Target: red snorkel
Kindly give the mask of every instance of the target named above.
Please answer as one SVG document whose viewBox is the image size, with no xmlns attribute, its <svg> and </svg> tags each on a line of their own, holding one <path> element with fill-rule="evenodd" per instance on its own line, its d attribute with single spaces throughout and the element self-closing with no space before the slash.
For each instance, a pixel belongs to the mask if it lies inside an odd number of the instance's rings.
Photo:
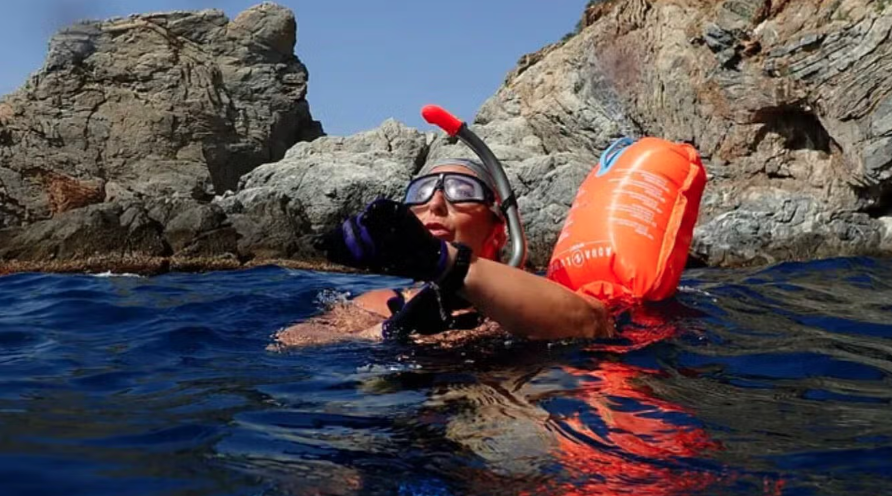
<svg viewBox="0 0 892 496">
<path fill-rule="evenodd" d="M 457 137 L 476 153 L 495 181 L 498 193 L 502 200 L 499 208 L 507 220 L 509 233 L 511 241 L 511 252 L 508 264 L 515 267 L 522 267 L 525 261 L 527 248 L 525 236 L 518 209 L 517 202 L 509 181 L 500 162 L 486 144 L 474 133 L 468 128 L 467 124 L 437 105 L 427 105 L 422 108 L 421 114 L 426 121 L 441 128 L 451 137 Z"/>
</svg>

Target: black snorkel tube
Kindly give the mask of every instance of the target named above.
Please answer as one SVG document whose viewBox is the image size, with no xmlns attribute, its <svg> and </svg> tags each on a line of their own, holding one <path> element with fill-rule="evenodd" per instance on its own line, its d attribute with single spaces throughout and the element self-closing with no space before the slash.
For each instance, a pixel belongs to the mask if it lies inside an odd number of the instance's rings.
<svg viewBox="0 0 892 496">
<path fill-rule="evenodd" d="M 441 128 L 451 137 L 457 137 L 471 149 L 475 152 L 495 181 L 498 195 L 502 199 L 499 208 L 507 220 L 509 235 L 511 243 L 511 251 L 508 264 L 515 267 L 522 267 L 526 260 L 527 248 L 524 232 L 518 209 L 517 202 L 509 181 L 500 162 L 486 144 L 461 121 L 444 109 L 435 105 L 427 105 L 422 108 L 421 114 L 426 121 Z"/>
</svg>

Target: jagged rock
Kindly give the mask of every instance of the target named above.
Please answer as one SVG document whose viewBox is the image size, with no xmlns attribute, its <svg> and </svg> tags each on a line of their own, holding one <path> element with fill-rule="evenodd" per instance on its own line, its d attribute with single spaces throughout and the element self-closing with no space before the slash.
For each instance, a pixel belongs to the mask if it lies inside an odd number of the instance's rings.
<svg viewBox="0 0 892 496">
<path fill-rule="evenodd" d="M 706 26 L 703 37 L 703 38 L 708 47 L 715 53 L 718 53 L 733 47 L 736 42 L 734 35 L 715 24 L 711 23 Z"/>
<path fill-rule="evenodd" d="M 739 208 L 721 214 L 695 229 L 694 254 L 709 253 L 708 262 L 715 265 L 740 265 L 767 264 L 787 260 L 803 260 L 851 254 L 875 255 L 892 246 L 883 240 L 885 230 L 877 229 L 876 222 L 866 214 L 854 212 L 830 212 L 812 196 L 778 189 L 751 189 L 742 200 Z M 855 252 L 853 243 L 861 244 Z"/>
<path fill-rule="evenodd" d="M 221 208 L 214 204 L 196 204 L 190 208 L 178 211 L 172 219 L 164 224 L 164 235 L 165 239 L 175 253 L 180 256 L 196 257 L 218 255 L 224 255 L 236 257 L 238 253 L 238 235 L 236 231 L 229 223 Z"/>
<path fill-rule="evenodd" d="M 53 189 L 54 182 L 35 179 L 50 174 L 84 184 L 91 182 L 114 183 L 118 198 L 193 197 L 207 202 L 214 194 L 234 189 L 241 175 L 262 163 L 278 160 L 296 141 L 312 139 L 322 134 L 320 125 L 312 120 L 306 99 L 307 69 L 294 55 L 295 21 L 290 10 L 273 4 L 262 4 L 246 11 L 230 22 L 220 10 L 152 14 L 78 24 L 53 36 L 44 66 L 19 90 L 0 101 L 0 228 L 28 224 L 60 212 Z M 65 209 L 84 205 L 84 201 L 62 201 Z M 98 195 L 87 195 L 96 202 Z"/>
<path fill-rule="evenodd" d="M 889 117 L 889 96 L 892 85 L 892 47 L 885 41 L 892 27 L 892 19 L 860 0 L 833 2 L 790 2 L 773 5 L 755 1 L 724 1 L 709 9 L 694 5 L 653 3 L 644 25 L 617 38 L 605 34 L 626 24 L 622 11 L 615 9 L 584 34 L 597 46 L 628 46 L 631 58 L 638 61 L 639 76 L 616 86 L 626 106 L 647 133 L 694 143 L 705 157 L 713 181 L 707 187 L 695 249 L 696 255 L 708 263 L 747 263 L 837 255 L 874 254 L 880 250 L 885 228 L 877 219 L 892 205 L 886 173 L 892 164 L 892 156 L 880 151 L 892 132 L 883 126 Z M 741 58 L 732 68 L 701 53 L 708 48 L 683 42 L 694 28 L 714 22 L 733 37 L 732 46 L 749 36 L 759 50 L 736 49 Z M 793 204 L 803 220 L 786 215 Z"/>
<path fill-rule="evenodd" d="M 501 159 L 516 190 L 529 241 L 531 264 L 540 267 L 546 262 L 578 185 L 595 165 L 601 152 L 617 137 L 651 135 L 693 143 L 702 153 L 711 177 L 703 201 L 693 254 L 707 264 L 734 265 L 837 255 L 876 254 L 892 247 L 885 217 L 891 206 L 892 134 L 889 45 L 878 42 L 887 37 L 891 20 L 860 0 L 766 4 L 760 0 L 731 0 L 714 4 L 657 3 L 644 0 L 617 0 L 589 6 L 579 35 L 522 58 L 496 94 L 484 103 L 471 125 Z M 331 226 L 371 197 L 356 194 L 347 199 L 342 196 L 313 213 L 313 195 L 301 194 L 290 211 L 303 211 L 313 231 Z M 337 190 L 399 190 L 407 179 L 341 172 L 330 175 L 328 187 Z M 424 161 L 472 154 L 464 146 L 440 135 L 432 141 Z M 265 181 L 271 203 L 289 205 L 296 187 L 287 178 Z M 346 163 L 354 159 L 342 155 L 335 160 Z"/>
<path fill-rule="evenodd" d="M 876 254 L 890 249 L 887 220 L 892 208 L 892 44 L 887 43 L 892 27 L 892 16 L 864 0 L 818 1 L 768 3 L 758 0 L 730 0 L 713 4 L 616 0 L 590 5 L 583 20 L 584 29 L 561 46 L 548 46 L 540 56 L 526 57 L 494 97 L 484 104 L 475 121 L 476 128 L 512 171 L 523 171 L 525 162 L 562 154 L 573 168 L 558 173 L 562 191 L 574 191 L 610 140 L 620 135 L 652 135 L 694 144 L 702 153 L 710 175 L 693 253 L 708 264 L 741 264 L 838 255 Z M 530 244 L 534 262 L 541 263 L 559 225 L 537 217 L 547 211 L 547 219 L 563 218 L 570 198 L 548 197 L 547 201 L 520 198 L 528 229 L 538 241 Z M 546 177 L 516 173 L 522 193 Z M 431 153 L 454 154 L 448 147 L 435 143 Z"/>
<path fill-rule="evenodd" d="M 238 192 L 225 195 L 216 200 L 230 218 L 241 236 L 239 247 L 243 256 L 302 256 L 313 253 L 309 239 L 321 230 L 330 228 L 377 197 L 400 198 L 409 179 L 423 164 L 432 137 L 390 119 L 376 129 L 348 137 L 325 137 L 293 147 L 280 162 L 264 165 L 244 176 Z"/>
<path fill-rule="evenodd" d="M 228 210 L 228 218 L 238 235 L 238 252 L 249 258 L 264 259 L 284 259 L 297 256 L 305 255 L 311 244 L 308 240 L 312 229 L 300 200 L 291 198 L 285 193 L 263 188 L 256 188 L 238 196 L 231 196 L 220 200 L 220 204 Z"/>
<path fill-rule="evenodd" d="M 62 213 L 50 219 L 37 222 L 27 228 L 16 228 L 0 231 L 0 260 L 47 261 L 74 259 L 86 259 L 98 253 L 124 257 L 149 257 L 169 255 L 170 250 L 162 235 L 162 226 L 151 220 L 140 203 L 126 205 L 102 203 Z"/>
</svg>

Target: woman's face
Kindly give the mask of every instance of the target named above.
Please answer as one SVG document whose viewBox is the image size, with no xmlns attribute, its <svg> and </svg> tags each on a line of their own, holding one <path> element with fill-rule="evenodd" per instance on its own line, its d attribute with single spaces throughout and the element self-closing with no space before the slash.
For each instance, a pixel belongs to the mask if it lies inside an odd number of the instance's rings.
<svg viewBox="0 0 892 496">
<path fill-rule="evenodd" d="M 506 240 L 504 223 L 496 220 L 490 207 L 482 203 L 464 203 L 452 204 L 445 197 L 442 191 L 438 190 L 426 204 L 413 206 L 410 208 L 433 235 L 441 240 L 458 242 L 468 245 L 479 257 L 495 259 Z M 454 172 L 477 177 L 472 171 L 459 165 L 445 165 L 434 168 L 431 173 Z"/>
</svg>

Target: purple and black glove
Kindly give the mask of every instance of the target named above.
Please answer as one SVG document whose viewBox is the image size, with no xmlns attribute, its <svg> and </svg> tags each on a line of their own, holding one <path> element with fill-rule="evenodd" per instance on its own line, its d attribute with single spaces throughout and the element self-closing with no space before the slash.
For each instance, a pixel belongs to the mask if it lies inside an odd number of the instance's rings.
<svg viewBox="0 0 892 496">
<path fill-rule="evenodd" d="M 382 336 L 387 340 L 402 342 L 407 342 L 411 334 L 429 335 L 439 333 L 451 328 L 469 329 L 482 324 L 482 316 L 476 312 L 465 313 L 457 316 L 452 315 L 454 310 L 469 308 L 469 303 L 455 294 L 443 293 L 435 285 L 425 284 L 418 293 L 407 302 L 401 293 L 387 301 L 387 305 L 392 314 L 382 325 Z"/>
<path fill-rule="evenodd" d="M 347 219 L 338 227 L 322 235 L 317 241 L 316 245 L 330 261 L 357 268 L 424 281 L 434 281 L 442 277 L 448 267 L 448 255 L 446 243 L 430 234 L 424 226 L 405 204 L 385 199 L 378 199 L 369 204 L 362 212 Z"/>
</svg>

